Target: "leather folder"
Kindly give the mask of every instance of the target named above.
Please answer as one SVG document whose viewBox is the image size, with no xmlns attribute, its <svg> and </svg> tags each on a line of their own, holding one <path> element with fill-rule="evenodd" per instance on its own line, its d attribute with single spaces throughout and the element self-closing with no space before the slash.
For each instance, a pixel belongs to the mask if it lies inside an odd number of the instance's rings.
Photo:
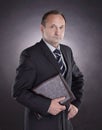
<svg viewBox="0 0 102 130">
<path fill-rule="evenodd" d="M 39 85 L 37 87 L 33 88 L 33 91 L 38 94 L 42 95 L 48 98 L 53 99 L 61 97 L 63 97 L 64 95 L 65 99 L 59 103 L 63 104 L 68 101 L 69 102 L 73 101 L 75 98 L 75 97 L 67 83 L 61 74 L 59 74 L 55 76 L 50 78 L 47 80 L 43 82 Z"/>
</svg>

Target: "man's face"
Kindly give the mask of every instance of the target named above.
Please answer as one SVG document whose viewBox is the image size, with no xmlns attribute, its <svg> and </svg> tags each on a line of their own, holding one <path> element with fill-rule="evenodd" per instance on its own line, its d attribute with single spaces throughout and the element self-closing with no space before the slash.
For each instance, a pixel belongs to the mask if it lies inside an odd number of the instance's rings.
<svg viewBox="0 0 102 130">
<path fill-rule="evenodd" d="M 64 18 L 60 15 L 56 15 L 52 14 L 48 16 L 45 23 L 45 26 L 41 25 L 42 37 L 43 35 L 44 40 L 45 40 L 49 43 L 55 47 L 57 47 L 60 41 L 63 39 L 65 30 L 65 22 Z"/>
</svg>

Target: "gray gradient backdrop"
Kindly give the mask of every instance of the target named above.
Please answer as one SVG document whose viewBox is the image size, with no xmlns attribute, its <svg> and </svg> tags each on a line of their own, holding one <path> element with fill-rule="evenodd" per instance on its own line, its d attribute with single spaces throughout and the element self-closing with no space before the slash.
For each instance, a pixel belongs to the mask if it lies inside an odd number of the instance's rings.
<svg viewBox="0 0 102 130">
<path fill-rule="evenodd" d="M 72 120 L 75 130 L 102 130 L 102 71 L 102 44 L 101 46 L 102 38 L 102 4 L 101 0 L 60 0 L 24 0 L 26 1 L 20 0 L 0 0 L 0 130 L 23 130 L 23 119 L 24 109 L 21 105 L 14 101 L 11 97 L 12 84 L 14 80 L 15 75 L 15 71 L 18 65 L 19 59 L 20 54 L 23 49 L 34 44 L 41 39 L 40 27 L 40 23 L 42 15 L 47 11 L 51 9 L 57 9 L 61 11 L 65 14 L 67 20 L 67 24 L 65 37 L 63 43 L 68 45 L 72 48 L 74 55 L 76 61 L 85 76 L 85 87 L 84 85 L 85 91 L 83 101 L 79 114 Z"/>
</svg>

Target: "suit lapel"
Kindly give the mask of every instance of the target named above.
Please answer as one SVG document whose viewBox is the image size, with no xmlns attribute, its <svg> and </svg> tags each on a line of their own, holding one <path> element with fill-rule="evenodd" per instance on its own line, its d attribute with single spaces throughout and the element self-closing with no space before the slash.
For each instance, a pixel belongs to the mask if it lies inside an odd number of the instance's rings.
<svg viewBox="0 0 102 130">
<path fill-rule="evenodd" d="M 44 42 L 42 39 L 40 42 L 41 48 L 41 50 L 47 59 L 55 68 L 58 73 L 60 73 L 60 69 L 58 65 L 57 61 L 52 53 L 48 47 Z M 68 64 L 69 66 L 69 62 L 66 50 L 64 49 L 63 45 L 60 45 L 60 48 L 63 55 L 64 59 L 67 69 L 66 76 L 65 77 L 69 76 L 68 75 L 68 70 L 69 72 L 68 66 L 69 68 Z"/>
<path fill-rule="evenodd" d="M 50 50 L 44 42 L 42 39 L 40 42 L 41 48 L 41 50 L 49 62 L 54 66 L 58 73 L 60 73 L 60 69 L 56 60 L 54 56 Z"/>
</svg>

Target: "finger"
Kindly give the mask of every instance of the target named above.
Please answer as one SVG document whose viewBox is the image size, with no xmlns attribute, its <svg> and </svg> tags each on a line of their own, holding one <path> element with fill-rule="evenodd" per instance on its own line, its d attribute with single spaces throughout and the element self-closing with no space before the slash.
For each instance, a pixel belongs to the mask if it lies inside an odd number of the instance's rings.
<svg viewBox="0 0 102 130">
<path fill-rule="evenodd" d="M 60 110 L 63 111 L 61 110 L 66 110 L 66 106 L 62 105 L 61 104 Z"/>
<path fill-rule="evenodd" d="M 68 120 L 72 119 L 71 118 L 71 116 L 68 116 Z"/>
<path fill-rule="evenodd" d="M 68 119 L 70 119 L 74 117 L 77 113 L 75 110 L 71 110 L 68 114 Z"/>
<path fill-rule="evenodd" d="M 65 97 L 59 97 L 61 98 L 56 98 L 56 101 L 59 102 L 65 99 Z"/>
<path fill-rule="evenodd" d="M 72 107 L 70 103 L 69 109 L 68 107 L 68 111 L 70 111 Z"/>
<path fill-rule="evenodd" d="M 70 112 L 68 115 L 68 120 L 72 118 L 73 118 L 73 114 Z"/>
</svg>

